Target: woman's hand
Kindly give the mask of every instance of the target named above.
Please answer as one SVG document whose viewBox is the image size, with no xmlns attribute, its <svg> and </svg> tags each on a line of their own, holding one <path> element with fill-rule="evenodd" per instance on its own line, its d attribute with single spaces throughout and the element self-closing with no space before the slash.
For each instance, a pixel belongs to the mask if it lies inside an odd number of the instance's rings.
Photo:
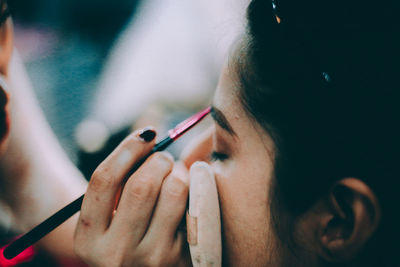
<svg viewBox="0 0 400 267">
<path fill-rule="evenodd" d="M 81 212 L 75 235 L 75 251 L 87 264 L 95 266 L 181 266 L 190 265 L 190 257 L 187 249 L 185 235 L 177 231 L 179 225 L 184 215 L 188 196 L 188 178 L 187 174 L 177 172 L 172 157 L 164 152 L 154 154 L 130 177 L 123 187 L 124 179 L 132 166 L 152 150 L 154 144 L 154 130 L 148 130 L 134 133 L 127 137 L 94 172 L 90 182 L 82 205 Z M 152 134 L 153 138 L 148 138 Z"/>
</svg>

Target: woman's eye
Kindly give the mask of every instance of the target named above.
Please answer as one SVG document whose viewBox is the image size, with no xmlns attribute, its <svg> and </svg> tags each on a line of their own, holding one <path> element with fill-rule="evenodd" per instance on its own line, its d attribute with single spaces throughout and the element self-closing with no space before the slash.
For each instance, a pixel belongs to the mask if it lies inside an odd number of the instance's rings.
<svg viewBox="0 0 400 267">
<path fill-rule="evenodd" d="M 223 161 L 227 159 L 228 157 L 228 155 L 219 152 L 213 151 L 210 156 L 211 160 L 211 161 L 215 162 L 216 161 Z"/>
</svg>

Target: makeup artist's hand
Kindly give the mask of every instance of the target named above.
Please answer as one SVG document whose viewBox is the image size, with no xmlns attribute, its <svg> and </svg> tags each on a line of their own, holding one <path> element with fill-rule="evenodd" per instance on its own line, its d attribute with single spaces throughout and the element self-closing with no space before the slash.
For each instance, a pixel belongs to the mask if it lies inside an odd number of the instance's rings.
<svg viewBox="0 0 400 267">
<path fill-rule="evenodd" d="M 129 179 L 121 191 L 124 178 L 132 166 L 148 153 L 149 153 L 154 145 L 154 131 L 149 130 L 134 133 L 127 137 L 95 171 L 90 182 L 82 205 L 81 212 L 75 235 L 75 251 L 85 262 L 92 266 L 184 266 L 191 265 L 185 236 L 177 230 L 185 211 L 188 194 L 188 176 L 184 173 L 178 174 L 171 156 L 164 152 L 153 154 Z M 115 211 L 117 200 L 120 200 Z"/>
</svg>

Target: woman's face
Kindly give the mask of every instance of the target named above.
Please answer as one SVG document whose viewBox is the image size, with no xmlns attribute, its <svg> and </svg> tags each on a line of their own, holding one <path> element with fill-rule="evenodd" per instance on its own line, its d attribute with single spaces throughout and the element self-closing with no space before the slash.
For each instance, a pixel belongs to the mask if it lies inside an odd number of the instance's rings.
<svg viewBox="0 0 400 267">
<path fill-rule="evenodd" d="M 272 180 L 273 166 L 274 145 L 271 139 L 259 125 L 250 119 L 243 109 L 238 98 L 238 87 L 234 76 L 227 67 L 222 75 L 213 100 L 213 130 L 212 134 L 213 144 L 211 165 L 215 173 L 219 196 L 222 217 L 223 261 L 225 265 L 234 266 L 246 266 L 250 263 L 254 266 L 276 265 L 276 249 L 275 240 L 270 221 L 269 194 Z M 200 143 L 197 149 L 202 149 Z"/>
</svg>

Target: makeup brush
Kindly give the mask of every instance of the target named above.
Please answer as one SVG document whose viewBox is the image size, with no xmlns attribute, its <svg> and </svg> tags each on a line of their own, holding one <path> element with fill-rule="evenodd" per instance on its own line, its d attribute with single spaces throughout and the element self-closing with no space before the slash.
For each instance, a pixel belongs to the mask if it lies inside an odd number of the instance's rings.
<svg viewBox="0 0 400 267">
<path fill-rule="evenodd" d="M 6 259 L 11 259 L 39 240 L 81 209 L 84 194 L 54 214 L 31 230 L 8 245 L 4 250 L 3 254 Z M 208 107 L 179 124 L 174 128 L 168 131 L 168 136 L 156 144 L 148 155 L 135 164 L 127 176 L 128 177 L 140 167 L 149 156 L 156 152 L 164 150 L 171 144 L 205 117 L 210 111 L 210 107 Z"/>
</svg>

